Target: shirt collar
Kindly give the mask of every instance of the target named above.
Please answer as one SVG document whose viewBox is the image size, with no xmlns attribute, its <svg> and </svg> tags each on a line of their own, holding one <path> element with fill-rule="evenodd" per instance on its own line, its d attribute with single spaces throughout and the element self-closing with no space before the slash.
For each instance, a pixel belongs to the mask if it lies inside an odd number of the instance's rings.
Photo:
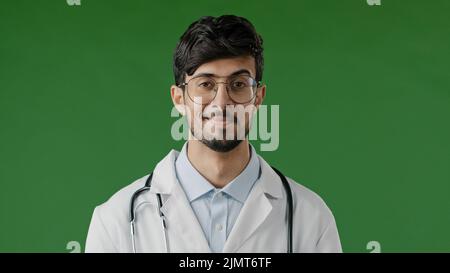
<svg viewBox="0 0 450 273">
<path fill-rule="evenodd" d="M 175 162 L 175 167 L 177 176 L 190 202 L 211 191 L 217 189 L 196 170 L 189 160 L 187 154 L 187 149 L 188 141 L 183 146 Z M 227 184 L 224 188 L 220 190 L 242 203 L 244 203 L 253 185 L 260 176 L 260 164 L 259 159 L 252 145 L 249 145 L 251 149 L 251 154 L 250 161 L 242 172 L 235 178 Z"/>
</svg>

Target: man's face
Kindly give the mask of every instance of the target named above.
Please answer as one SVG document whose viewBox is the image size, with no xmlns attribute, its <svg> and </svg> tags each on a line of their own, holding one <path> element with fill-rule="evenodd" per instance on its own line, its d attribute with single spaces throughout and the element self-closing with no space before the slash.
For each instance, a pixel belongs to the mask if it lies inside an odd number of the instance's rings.
<svg viewBox="0 0 450 273">
<path fill-rule="evenodd" d="M 221 59 L 202 64 L 191 76 L 186 75 L 185 82 L 190 84 L 185 87 L 184 93 L 181 88 L 174 85 L 171 88 L 171 95 L 174 103 L 177 108 L 182 114 L 187 116 L 187 118 L 191 133 L 190 138 L 199 140 L 211 149 L 221 152 L 226 152 L 235 148 L 249 134 L 251 118 L 259 105 L 261 104 L 265 94 L 265 86 L 255 87 L 250 95 L 246 96 L 239 93 L 241 89 L 246 91 L 239 87 L 245 85 L 249 75 L 253 80 L 256 76 L 254 57 L 247 57 L 241 57 Z M 207 95 L 210 99 L 200 96 L 201 92 L 194 92 L 194 88 L 203 88 L 207 87 L 215 85 L 215 89 L 210 91 L 212 95 Z M 198 80 L 201 74 L 208 77 L 202 77 L 201 81 Z M 207 81 L 202 79 L 211 79 L 214 81 Z M 239 102 L 239 96 L 244 96 Z M 228 82 L 228 93 L 226 87 Z"/>
</svg>

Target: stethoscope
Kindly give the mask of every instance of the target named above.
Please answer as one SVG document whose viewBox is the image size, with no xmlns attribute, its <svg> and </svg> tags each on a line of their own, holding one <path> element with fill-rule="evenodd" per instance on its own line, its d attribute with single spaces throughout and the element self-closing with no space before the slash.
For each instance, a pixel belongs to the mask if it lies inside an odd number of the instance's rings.
<svg viewBox="0 0 450 273">
<path fill-rule="evenodd" d="M 286 178 L 280 171 L 273 167 L 271 168 L 277 173 L 280 178 L 282 182 L 287 195 L 287 214 L 288 218 L 287 235 L 287 247 L 288 253 L 292 253 L 292 245 L 293 217 L 293 202 L 291 189 Z M 134 208 L 135 201 L 139 195 L 146 191 L 150 190 L 152 181 L 153 171 L 148 177 L 145 183 L 144 187 L 140 188 L 132 195 L 130 202 L 130 230 L 133 252 L 136 253 L 135 230 L 136 215 L 135 213 L 137 208 Z M 166 227 L 166 219 L 164 214 L 161 209 L 162 207 L 162 199 L 160 193 L 156 193 L 158 204 L 159 212 L 165 245 L 165 252 L 168 252 L 168 245 Z"/>
</svg>

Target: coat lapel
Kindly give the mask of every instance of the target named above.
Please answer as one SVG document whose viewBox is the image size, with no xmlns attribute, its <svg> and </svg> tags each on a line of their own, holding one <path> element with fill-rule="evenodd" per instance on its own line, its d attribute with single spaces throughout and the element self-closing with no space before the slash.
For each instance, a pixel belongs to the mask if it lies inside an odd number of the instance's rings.
<svg viewBox="0 0 450 273">
<path fill-rule="evenodd" d="M 241 245 L 247 240 L 264 221 L 272 210 L 272 206 L 267 198 L 261 189 L 260 184 L 256 184 L 253 189 L 244 205 L 241 210 L 232 230 L 226 242 L 224 247 L 223 252 L 236 252 Z"/>
<path fill-rule="evenodd" d="M 166 218 L 169 246 L 169 252 L 211 252 L 209 246 L 202 229 L 194 212 L 181 186 L 176 177 L 174 162 L 179 153 L 173 149 L 166 158 L 158 164 L 154 171 L 154 175 L 152 184 L 151 193 L 162 193 L 163 205 L 161 209 Z"/>
<path fill-rule="evenodd" d="M 180 185 L 176 185 L 161 209 L 167 220 L 167 228 L 169 235 L 169 242 L 170 246 L 178 246 L 169 250 L 172 252 L 211 252 L 209 246 L 202 229 L 195 214 L 194 213 L 185 194 Z M 181 241 L 170 243 L 170 238 L 176 238 Z"/>
<path fill-rule="evenodd" d="M 266 194 L 270 195 L 274 198 L 282 198 L 282 194 L 280 186 L 281 182 L 277 183 L 280 180 L 278 176 L 267 163 L 265 160 L 260 157 L 259 158 L 261 165 L 261 175 L 259 180 L 255 184 L 247 199 L 244 204 L 224 247 L 223 252 L 236 252 L 247 240 L 264 222 L 271 212 L 273 214 L 273 207 Z"/>
</svg>

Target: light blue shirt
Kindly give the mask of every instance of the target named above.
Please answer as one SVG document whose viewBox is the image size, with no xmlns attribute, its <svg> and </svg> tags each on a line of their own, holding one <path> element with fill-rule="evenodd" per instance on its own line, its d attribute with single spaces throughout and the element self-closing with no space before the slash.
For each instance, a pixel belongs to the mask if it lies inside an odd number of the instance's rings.
<svg viewBox="0 0 450 273">
<path fill-rule="evenodd" d="M 242 172 L 225 186 L 221 189 L 216 188 L 196 170 L 189 160 L 187 154 L 187 147 L 188 143 L 186 141 L 176 160 L 175 166 L 177 177 L 185 192 L 192 208 L 203 230 L 212 252 L 222 252 L 225 243 L 234 225 L 242 207 L 253 186 L 260 176 L 260 162 L 254 149 L 250 144 L 251 150 L 251 154 L 250 161 Z"/>
</svg>

